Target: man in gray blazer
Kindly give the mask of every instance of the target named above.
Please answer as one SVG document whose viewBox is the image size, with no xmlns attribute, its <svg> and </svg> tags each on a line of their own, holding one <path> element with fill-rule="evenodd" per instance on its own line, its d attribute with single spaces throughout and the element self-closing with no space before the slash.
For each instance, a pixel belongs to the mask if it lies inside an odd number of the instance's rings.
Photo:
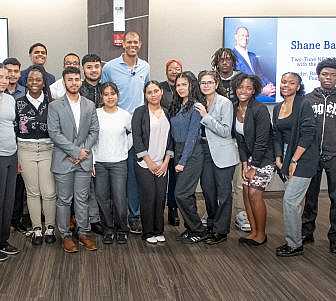
<svg viewBox="0 0 336 301">
<path fill-rule="evenodd" d="M 57 224 L 63 240 L 63 247 L 65 252 L 73 253 L 79 250 L 72 238 L 72 234 L 70 230 L 70 207 L 73 199 L 78 229 L 79 237 L 79 241 L 87 250 L 97 250 L 95 239 L 89 237 L 90 229 L 88 210 L 88 197 L 89 193 L 92 167 L 92 154 L 91 149 L 97 140 L 99 131 L 99 125 L 94 103 L 84 97 L 80 96 L 79 91 L 81 85 L 80 70 L 74 67 L 69 67 L 64 70 L 62 74 L 66 90 L 66 94 L 62 100 L 56 100 L 50 103 L 48 113 L 48 129 L 49 135 L 54 144 L 54 148 L 51 169 L 55 177 L 57 196 L 56 208 L 57 212 Z"/>
</svg>

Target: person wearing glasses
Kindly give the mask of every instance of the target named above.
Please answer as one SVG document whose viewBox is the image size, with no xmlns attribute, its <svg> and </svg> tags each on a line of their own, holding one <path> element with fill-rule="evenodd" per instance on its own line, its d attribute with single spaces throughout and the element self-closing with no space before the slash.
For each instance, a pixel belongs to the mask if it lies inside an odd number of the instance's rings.
<svg viewBox="0 0 336 301">
<path fill-rule="evenodd" d="M 233 107 L 231 101 L 223 96 L 225 92 L 222 87 L 219 75 L 216 71 L 201 71 L 198 76 L 201 93 L 203 94 L 206 101 L 206 106 L 198 102 L 194 104 L 201 117 L 201 139 L 200 141 L 204 155 L 204 159 L 203 168 L 201 176 L 201 185 L 206 205 L 208 215 L 207 222 L 207 226 L 209 235 L 205 242 L 210 245 L 221 243 L 226 240 L 230 230 L 232 206 L 232 180 L 235 169 L 235 165 L 239 162 L 238 150 L 235 141 L 232 137 Z"/>
<path fill-rule="evenodd" d="M 54 100 L 58 99 L 62 99 L 66 93 L 66 90 L 64 84 L 63 78 L 60 78 L 51 85 L 50 86 L 50 91 L 51 95 Z M 69 53 L 64 56 L 63 63 L 63 65 L 64 69 L 68 67 L 74 67 L 79 68 L 80 64 L 80 58 L 77 54 L 73 53 Z"/>
</svg>

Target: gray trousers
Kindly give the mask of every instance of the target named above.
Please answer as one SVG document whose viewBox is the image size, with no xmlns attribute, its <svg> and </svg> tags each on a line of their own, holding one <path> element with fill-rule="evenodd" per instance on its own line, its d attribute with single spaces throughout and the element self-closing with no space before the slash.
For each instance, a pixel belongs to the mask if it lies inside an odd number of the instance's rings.
<svg viewBox="0 0 336 301">
<path fill-rule="evenodd" d="M 288 245 L 293 248 L 297 248 L 302 246 L 302 215 L 305 195 L 310 183 L 311 178 L 307 178 L 292 176 L 288 181 L 286 185 L 285 192 L 283 198 L 283 212 L 284 224 L 285 238 Z"/>
<path fill-rule="evenodd" d="M 90 190 L 91 172 L 86 172 L 82 170 L 76 170 L 66 174 L 54 174 L 56 185 L 57 199 L 56 204 L 57 224 L 62 238 L 67 237 L 71 237 L 72 233 L 70 230 L 70 224 L 71 204 L 73 198 L 75 215 L 79 234 L 86 234 L 90 232 L 88 198 Z"/>
<path fill-rule="evenodd" d="M 90 190 L 88 202 L 89 210 L 89 222 L 92 223 L 96 223 L 101 221 L 99 207 L 98 208 L 98 203 L 96 195 L 95 188 L 94 178 L 92 176 L 90 183 Z"/>
</svg>

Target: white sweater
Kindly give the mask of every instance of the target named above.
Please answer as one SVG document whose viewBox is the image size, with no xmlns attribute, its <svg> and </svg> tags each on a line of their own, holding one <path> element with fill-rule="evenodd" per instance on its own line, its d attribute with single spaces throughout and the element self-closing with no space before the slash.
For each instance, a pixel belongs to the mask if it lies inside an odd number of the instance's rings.
<svg viewBox="0 0 336 301">
<path fill-rule="evenodd" d="M 119 107 L 116 112 L 110 113 L 105 112 L 103 108 L 97 108 L 97 114 L 100 128 L 99 132 L 99 136 L 97 144 L 93 147 L 93 154 L 94 162 L 119 162 L 128 159 L 128 151 L 132 145 L 132 134 L 127 135 L 126 130 L 131 132 L 131 114 L 124 110 Z"/>
</svg>

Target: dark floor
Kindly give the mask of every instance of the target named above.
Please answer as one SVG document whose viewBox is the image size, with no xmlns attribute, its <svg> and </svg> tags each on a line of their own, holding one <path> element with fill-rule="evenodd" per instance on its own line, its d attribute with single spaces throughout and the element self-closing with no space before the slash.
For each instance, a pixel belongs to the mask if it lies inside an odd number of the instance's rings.
<svg viewBox="0 0 336 301">
<path fill-rule="evenodd" d="M 59 243 L 52 246 L 32 247 L 29 240 L 20 234 L 14 232 L 10 241 L 22 250 L 20 254 L 0 264 L 0 300 L 336 300 L 336 256 L 329 254 L 327 240 L 329 201 L 325 194 L 320 200 L 319 217 L 315 243 L 305 247 L 305 256 L 290 258 L 277 258 L 274 254 L 274 249 L 282 243 L 281 199 L 268 194 L 268 243 L 260 247 L 245 247 L 238 244 L 239 231 L 233 229 L 227 242 L 213 247 L 209 247 L 201 243 L 197 245 L 184 245 L 175 241 L 175 235 L 182 230 L 171 226 L 166 227 L 166 235 L 167 241 L 166 245 L 148 246 L 137 236 L 131 236 L 127 246 L 116 245 L 106 246 L 99 241 L 99 251 L 89 252 L 82 249 L 76 254 L 64 254 Z"/>
</svg>

